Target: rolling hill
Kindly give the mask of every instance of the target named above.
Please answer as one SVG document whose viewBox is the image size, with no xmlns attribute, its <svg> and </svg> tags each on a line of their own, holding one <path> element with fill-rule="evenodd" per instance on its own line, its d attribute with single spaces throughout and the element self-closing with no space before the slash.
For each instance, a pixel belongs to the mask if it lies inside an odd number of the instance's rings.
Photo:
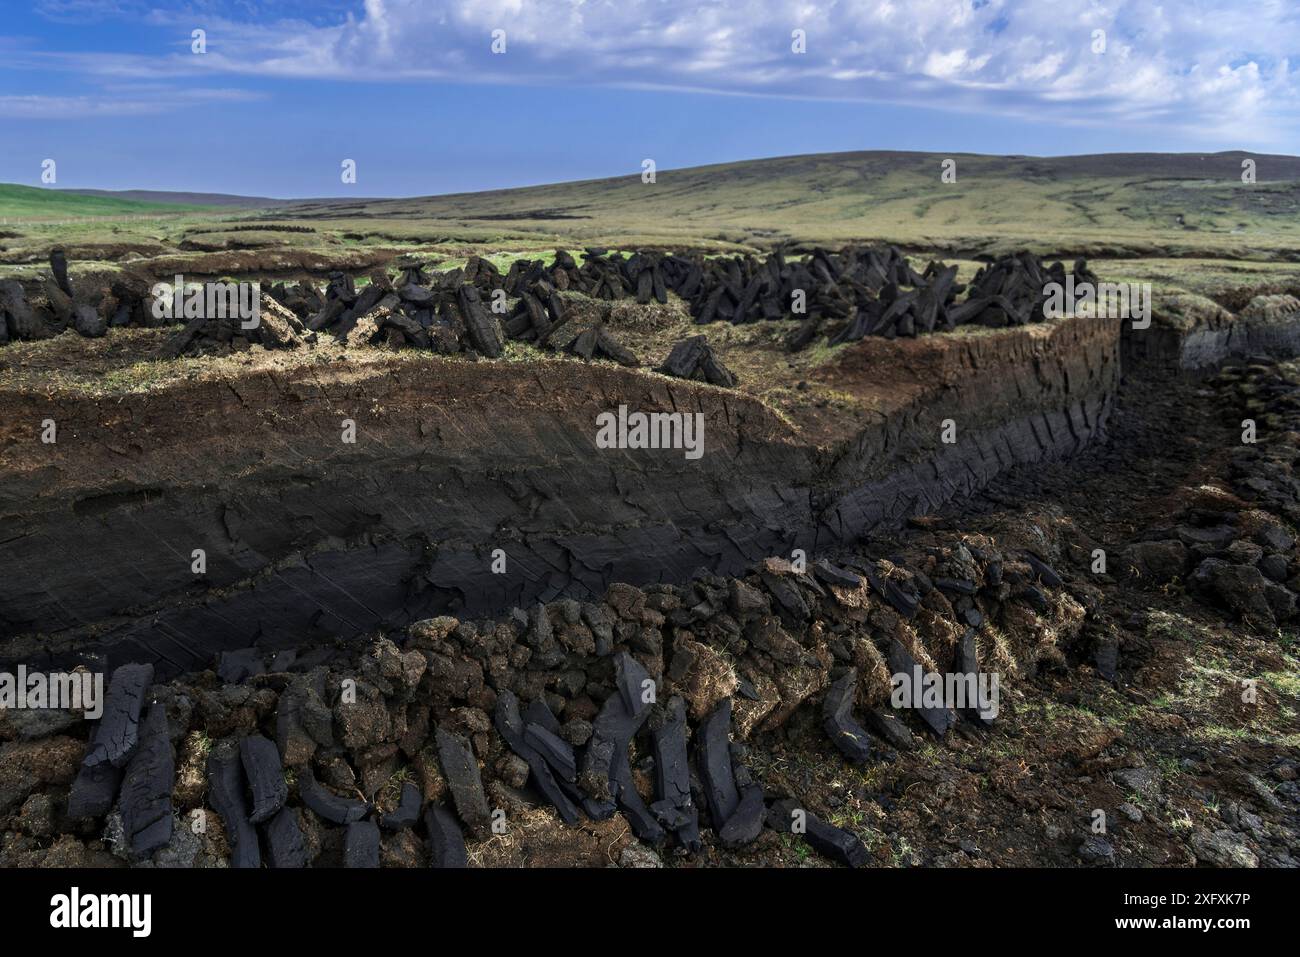
<svg viewBox="0 0 1300 957">
<path fill-rule="evenodd" d="M 133 189 L 129 190 L 69 189 L 59 191 L 81 196 L 106 198 L 148 203 L 210 207 L 230 207 L 246 209 L 270 208 L 289 204 L 295 201 L 262 197 L 215 193 Z"/>
<path fill-rule="evenodd" d="M 202 204 L 182 202 L 150 201 L 122 198 L 108 193 L 89 195 L 74 191 L 31 187 L 13 184 L 0 184 L 0 217 L 13 220 L 145 215 L 160 213 L 193 211 L 204 208 Z"/>
<path fill-rule="evenodd" d="M 1005 246 L 1026 246 L 1046 252 L 1073 250 L 1107 253 L 1289 257 L 1300 248 L 1300 157 L 1240 153 L 1188 154 L 1101 154 L 1052 158 L 897 152 L 856 152 L 785 157 L 658 172 L 655 184 L 642 183 L 639 168 L 622 177 L 487 192 L 386 200 L 319 200 L 299 202 L 275 209 L 276 217 L 468 226 L 597 242 L 637 240 L 677 243 L 694 240 L 763 245 L 789 239 L 811 241 L 888 240 L 911 246 L 958 252 L 990 252 Z M 940 182 L 943 160 L 956 161 L 956 183 Z M 1257 183 L 1242 184 L 1242 161 L 1254 160 Z"/>
<path fill-rule="evenodd" d="M 621 177 L 483 192 L 395 199 L 338 198 L 288 201 L 190 192 L 62 190 L 0 185 L 1 261 L 36 268 L 58 244 L 85 260 L 170 257 L 164 265 L 223 272 L 355 269 L 397 254 L 433 254 L 449 262 L 476 252 L 504 255 L 592 245 L 722 251 L 796 243 L 891 242 L 923 255 L 970 259 L 1022 249 L 1058 258 L 1270 261 L 1284 267 L 1300 261 L 1300 157 L 1234 153 L 1203 154 L 1107 154 L 1049 157 L 893 152 L 852 152 L 765 159 L 659 172 L 655 184 L 642 183 L 639 167 Z M 956 182 L 940 181 L 945 159 L 955 160 Z M 1256 183 L 1242 183 L 1244 160 L 1255 162 Z"/>
</svg>

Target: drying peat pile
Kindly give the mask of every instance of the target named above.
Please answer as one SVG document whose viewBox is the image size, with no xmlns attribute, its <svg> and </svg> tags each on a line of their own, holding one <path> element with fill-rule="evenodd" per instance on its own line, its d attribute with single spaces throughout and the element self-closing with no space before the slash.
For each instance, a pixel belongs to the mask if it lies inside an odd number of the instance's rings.
<svg viewBox="0 0 1300 957">
<path fill-rule="evenodd" d="M 568 254 L 560 251 L 549 266 L 540 261 L 516 261 L 502 283 L 507 292 L 532 298 L 537 308 L 548 303 L 555 290 L 575 290 L 596 298 L 615 299 L 634 297 L 638 303 L 666 302 L 669 290 L 687 302 L 697 323 L 796 319 L 801 325 L 786 339 L 792 349 L 800 349 L 824 335 L 833 344 L 859 340 L 865 336 L 904 337 L 951 329 L 969 322 L 994 329 L 1044 320 L 1045 285 L 1067 282 L 1066 268 L 1059 262 L 1046 266 L 1028 252 L 1002 257 L 979 270 L 969 286 L 956 282 L 957 268 L 933 260 L 918 274 L 898 247 L 849 247 L 837 252 L 819 248 L 799 259 L 790 259 L 779 249 L 766 257 L 742 256 L 723 258 L 642 252 L 627 257 L 600 249 L 587 249 L 581 266 Z M 1075 282 L 1096 281 L 1082 260 L 1073 271 Z"/>
<path fill-rule="evenodd" d="M 309 287 L 288 291 L 276 286 L 271 293 L 300 315 L 311 330 L 327 332 L 350 346 L 383 342 L 392 347 L 412 346 L 448 355 L 466 350 L 494 359 L 502 354 L 503 342 L 500 327 L 482 300 L 478 287 L 470 280 L 457 276 L 455 281 L 431 284 L 420 266 L 405 268 L 396 283 L 391 283 L 386 273 L 376 273 L 369 284 L 358 291 L 351 276 L 341 273 L 332 273 L 322 301 Z"/>
<path fill-rule="evenodd" d="M 335 271 L 322 291 L 310 283 L 277 284 L 256 293 L 257 315 L 217 314 L 209 306 L 187 320 L 179 308 L 163 316 L 152 293 L 153 284 L 144 277 L 129 274 L 114 281 L 108 290 L 89 291 L 74 302 L 62 254 L 56 251 L 51 260 L 57 280 L 44 282 L 41 297 L 30 302 L 21 284 L 12 280 L 0 284 L 0 343 L 51 338 L 71 329 L 86 337 L 100 337 L 113 327 L 155 328 L 183 322 L 183 327 L 162 346 L 161 358 L 223 354 L 259 345 L 265 348 L 295 348 L 316 343 L 321 332 L 350 347 L 371 346 L 421 349 L 444 355 L 499 358 L 507 337 L 586 360 L 604 359 L 635 368 L 641 362 L 598 322 L 569 322 L 570 316 L 554 288 L 541 281 L 520 289 L 513 303 L 507 303 L 504 279 L 490 262 L 474 256 L 466 267 L 434 273 L 419 265 L 401 266 L 396 282 L 384 271 L 375 272 L 360 289 L 351 275 Z"/>
<path fill-rule="evenodd" d="M 159 309 L 151 281 L 130 273 L 112 281 L 107 290 L 88 284 L 74 287 L 68 276 L 65 256 L 57 249 L 50 256 L 52 276 L 41 283 L 41 297 L 32 302 L 19 282 L 12 280 L 0 282 L 0 346 L 11 341 L 48 339 L 70 330 L 89 339 L 103 337 L 110 329 L 127 327 L 158 328 L 179 324 L 183 327 L 162 346 L 162 357 L 174 358 L 183 354 L 195 355 L 219 349 L 239 351 L 255 344 L 268 348 L 292 348 L 315 340 L 295 315 L 269 296 L 258 294 L 255 311 L 250 301 L 249 318 L 233 314 L 216 317 L 212 308 L 205 304 L 201 315 L 186 319 L 183 311 Z"/>
<path fill-rule="evenodd" d="M 1042 321 L 1047 283 L 1067 283 L 1066 268 L 1059 262 L 1047 266 L 1027 252 L 1003 257 L 980 269 L 968 285 L 956 282 L 957 268 L 933 261 L 919 274 L 896 247 L 848 247 L 838 252 L 819 249 L 795 261 L 778 250 L 764 258 L 745 256 L 722 258 L 643 252 L 627 256 L 590 248 L 579 263 L 561 250 L 549 265 L 540 260 L 516 260 L 504 276 L 490 260 L 472 256 L 466 266 L 440 271 L 416 262 L 400 264 L 396 278 L 380 270 L 360 290 L 350 274 L 333 272 L 323 292 L 310 283 L 275 284 L 260 298 L 267 328 L 230 318 L 192 318 L 166 349 L 167 355 L 198 354 L 206 347 L 241 349 L 255 343 L 271 348 L 297 345 L 323 331 L 350 345 L 382 345 L 497 358 L 508 338 L 590 359 L 608 359 L 631 367 L 639 361 L 599 323 L 574 322 L 561 293 L 572 290 L 599 299 L 666 303 L 670 291 L 686 301 L 697 323 L 796 320 L 798 325 L 785 339 L 794 351 L 824 337 L 833 345 L 869 337 L 912 337 L 974 323 L 992 329 Z M 0 285 L 0 341 L 46 338 L 71 328 L 85 336 L 98 336 L 114 326 L 163 326 L 150 297 L 151 283 L 139 276 L 123 276 L 107 290 L 74 298 L 61 251 L 50 260 L 54 278 L 43 283 L 44 302 L 29 303 L 20 284 L 12 280 Z M 1075 282 L 1096 281 L 1081 260 L 1072 271 Z M 727 376 L 705 375 L 707 381 L 718 383 Z"/>
<path fill-rule="evenodd" d="M 45 304 L 39 310 L 29 303 L 22 284 L 14 280 L 0 281 L 0 346 L 12 341 L 47 338 L 66 328 L 71 328 L 84 337 L 95 338 L 104 335 L 108 326 L 100 312 L 101 295 L 74 289 L 68 275 L 66 258 L 61 250 L 54 250 L 50 256 L 51 276 L 43 281 L 42 288 Z"/>
<path fill-rule="evenodd" d="M 403 266 L 395 283 L 382 271 L 358 291 L 350 275 L 333 273 L 322 299 L 305 283 L 294 288 L 274 287 L 270 294 L 301 317 L 311 331 L 323 330 L 350 346 L 383 344 L 391 348 L 411 347 L 448 355 L 494 358 L 502 356 L 506 338 L 524 341 L 543 349 L 557 350 L 586 359 L 608 359 L 633 368 L 641 363 L 599 323 L 569 323 L 570 315 L 554 288 L 536 284 L 520 292 L 511 307 L 499 273 L 490 262 L 474 256 L 466 267 L 443 272 L 430 271 L 419 265 Z"/>
<path fill-rule="evenodd" d="M 174 358 L 184 355 L 202 355 L 216 348 L 240 351 L 257 344 L 265 348 L 297 348 L 315 341 L 314 334 L 307 330 L 294 314 L 284 308 L 269 296 L 261 295 L 255 324 L 241 320 L 238 316 L 217 318 L 197 317 L 186 322 L 182 329 L 163 345 L 162 358 Z"/>
<path fill-rule="evenodd" d="M 791 833 L 833 860 L 858 867 L 870 859 L 858 836 L 824 821 L 795 793 L 767 790 L 746 764 L 746 741 L 780 729 L 798 712 L 809 715 L 847 762 L 862 765 L 919 745 L 916 733 L 944 738 L 963 720 L 973 727 L 991 723 L 993 714 L 919 705 L 911 714 L 889 709 L 889 674 L 960 675 L 974 683 L 979 671 L 1012 666 L 1023 676 L 1063 664 L 1081 635 L 1084 613 L 1055 571 L 1036 556 L 960 541 L 883 558 L 850 557 L 797 571 L 787 560 L 769 559 L 742 579 L 701 575 L 683 586 L 612 586 L 600 602 L 554 601 L 495 621 L 425 620 L 355 656 L 331 649 L 269 656 L 254 649 L 223 653 L 209 672 L 158 684 L 151 665 L 122 665 L 111 675 L 103 719 L 93 724 L 67 712 L 12 712 L 4 724 L 2 814 L 16 817 L 0 853 L 7 864 L 21 862 L 59 836 L 49 853 L 66 862 L 122 861 L 247 867 L 464 865 L 476 844 L 505 834 L 529 807 L 544 806 L 567 825 L 622 818 L 640 843 L 686 856 L 744 848 L 768 828 Z M 989 641 L 996 621 L 1024 639 L 1018 647 Z"/>
</svg>

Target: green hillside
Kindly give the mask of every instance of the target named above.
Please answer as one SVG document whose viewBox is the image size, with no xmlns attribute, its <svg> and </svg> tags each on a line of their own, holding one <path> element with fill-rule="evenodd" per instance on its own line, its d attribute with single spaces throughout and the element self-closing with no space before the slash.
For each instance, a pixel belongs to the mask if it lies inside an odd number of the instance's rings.
<svg viewBox="0 0 1300 957">
<path fill-rule="evenodd" d="M 12 184 L 0 184 L 0 218 L 12 220 L 45 220 L 63 217 L 71 218 L 146 215 L 158 213 L 176 213 L 198 210 L 204 207 L 177 203 L 147 202 L 102 196 L 81 195 L 61 190 L 37 188 Z"/>
</svg>

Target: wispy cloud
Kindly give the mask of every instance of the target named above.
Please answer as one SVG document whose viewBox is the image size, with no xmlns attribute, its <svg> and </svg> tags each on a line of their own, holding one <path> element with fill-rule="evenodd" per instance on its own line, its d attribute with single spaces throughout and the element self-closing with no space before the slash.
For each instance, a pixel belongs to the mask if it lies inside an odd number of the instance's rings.
<svg viewBox="0 0 1300 957">
<path fill-rule="evenodd" d="M 155 56 L 89 52 L 64 55 L 61 66 L 102 76 L 151 78 L 226 75 L 366 81 L 427 81 L 544 84 L 590 84 L 770 96 L 887 102 L 1041 118 L 1060 123 L 1162 126 L 1258 142 L 1294 137 L 1300 125 L 1300 7 L 1292 0 L 1069 0 L 704 0 L 671 4 L 656 0 L 369 0 L 349 8 L 290 5 L 297 17 L 282 17 L 284 5 L 204 2 L 178 11 L 151 9 L 146 20 L 187 37 L 194 26 L 208 30 L 208 53 L 197 57 L 186 50 Z M 108 11 L 128 0 L 45 0 L 52 10 Z M 505 30 L 506 53 L 492 53 L 492 30 Z M 804 31 L 807 52 L 794 53 L 792 31 Z"/>
<path fill-rule="evenodd" d="M 22 94 L 0 95 L 0 118 L 49 121 L 100 117 L 152 115 L 221 102 L 247 102 L 265 99 L 264 94 L 244 90 L 195 88 L 180 89 L 158 88 L 110 89 L 91 95 L 72 95 Z"/>
<path fill-rule="evenodd" d="M 38 15 L 55 23 L 72 24 L 94 23 L 110 18 L 143 12 L 139 3 L 129 0 L 40 0 L 32 7 Z"/>
</svg>

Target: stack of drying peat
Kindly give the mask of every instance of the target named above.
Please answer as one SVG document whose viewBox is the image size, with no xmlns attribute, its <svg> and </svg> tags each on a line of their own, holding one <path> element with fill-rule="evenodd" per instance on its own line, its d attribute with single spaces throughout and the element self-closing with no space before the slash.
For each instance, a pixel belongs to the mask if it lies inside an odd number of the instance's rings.
<svg viewBox="0 0 1300 957">
<path fill-rule="evenodd" d="M 15 280 L 0 281 L 0 345 L 12 341 L 50 338 L 70 328 L 89 339 L 104 336 L 107 326 L 99 311 L 99 296 L 92 294 L 82 295 L 74 290 L 67 273 L 66 257 L 62 249 L 54 249 L 50 255 L 51 276 L 42 282 L 45 305 L 34 307 L 29 303 L 23 285 Z"/>
<path fill-rule="evenodd" d="M 279 304 L 292 312 L 300 319 L 305 319 L 319 312 L 325 306 L 325 300 L 321 291 L 313 283 L 301 282 L 291 285 L 279 281 L 265 289 L 266 293 Z"/>
<path fill-rule="evenodd" d="M 1065 652 L 1038 636 L 1073 613 L 1065 582 L 1041 560 L 953 539 L 883 559 L 847 556 L 838 565 L 822 559 L 801 571 L 782 559 L 766 559 L 741 579 L 703 573 L 684 585 L 611 585 L 599 601 L 562 599 L 479 622 L 446 617 L 420 621 L 359 651 L 329 648 L 273 654 L 252 647 L 220 654 L 213 673 L 162 680 L 148 664 L 123 664 L 112 673 L 101 721 L 81 726 L 82 743 L 72 739 L 61 716 L 35 716 L 23 732 L 32 745 L 84 754 L 75 782 L 55 781 L 43 800 L 35 775 L 6 792 L 0 807 L 0 862 L 45 852 L 7 817 L 12 810 L 29 820 L 44 800 L 67 803 L 68 841 L 86 837 L 100 819 L 119 856 L 133 862 L 249 867 L 465 865 L 467 838 L 487 842 L 502 811 L 508 828 L 528 806 L 547 805 L 567 824 L 623 816 L 638 840 L 685 853 L 750 845 L 767 829 L 791 833 L 843 864 L 862 865 L 869 857 L 859 838 L 820 819 L 824 800 L 763 781 L 748 767 L 745 741 L 785 726 L 800 708 L 812 711 L 799 736 L 824 734 L 846 760 L 858 765 L 917 747 L 914 731 L 942 739 L 962 721 L 984 724 L 989 716 L 922 702 L 902 711 L 890 708 L 890 673 L 973 676 L 992 667 L 975 639 L 986 620 L 1042 659 Z M 211 808 L 221 819 L 199 833 L 185 823 Z"/>
<path fill-rule="evenodd" d="M 738 379 L 719 359 L 703 334 L 688 338 L 676 344 L 662 366 L 657 371 L 675 377 L 705 382 L 724 387 L 734 387 Z"/>
<path fill-rule="evenodd" d="M 370 283 L 358 292 L 351 277 L 343 273 L 332 273 L 322 302 L 306 320 L 308 329 L 326 331 L 350 345 L 383 344 L 396 348 L 408 346 L 447 354 L 464 353 L 471 356 L 500 357 L 507 339 L 523 341 L 539 348 L 557 350 L 586 359 L 607 359 L 629 366 L 640 365 L 635 355 L 619 343 L 601 323 L 573 324 L 555 285 L 544 277 L 523 281 L 524 269 L 512 269 L 508 284 L 491 262 L 474 256 L 465 267 L 439 273 L 418 264 L 405 264 L 393 284 L 383 272 L 375 275 Z M 274 290 L 284 303 L 302 314 L 315 304 L 305 294 Z M 512 307 L 507 302 L 510 294 L 517 297 Z"/>
<path fill-rule="evenodd" d="M 544 278 L 517 285 L 518 302 L 504 324 L 504 331 L 511 338 L 529 342 L 541 347 L 549 346 L 553 334 L 564 326 L 568 317 L 557 288 Z"/>
<path fill-rule="evenodd" d="M 610 335 L 603 325 L 598 323 L 586 327 L 571 338 L 564 348 L 565 352 L 588 361 L 594 358 L 611 360 L 623 366 L 634 367 L 641 365 L 634 354 Z"/>
<path fill-rule="evenodd" d="M 571 256 L 563 251 L 557 251 L 554 263 L 548 268 L 540 261 L 515 261 L 500 287 L 507 294 L 519 298 L 503 325 L 506 336 L 544 348 L 559 347 L 562 351 L 586 360 L 604 358 L 632 368 L 640 364 L 635 355 L 615 339 L 602 323 L 585 324 L 578 328 L 569 323 L 570 315 L 559 292 L 584 287 L 580 272 Z"/>
<path fill-rule="evenodd" d="M 265 348 L 296 348 L 313 339 L 296 315 L 263 292 L 259 300 L 258 314 L 255 319 L 242 320 L 238 317 L 210 318 L 200 317 L 189 320 L 179 332 L 169 338 L 161 352 L 163 358 L 174 358 L 184 355 L 200 355 L 223 350 L 242 351 L 257 343 Z"/>
<path fill-rule="evenodd" d="M 26 295 L 21 283 L 15 280 L 0 281 L 0 345 L 10 341 L 46 338 L 51 334 L 44 322 L 40 321 L 27 301 Z"/>
<path fill-rule="evenodd" d="M 441 272 L 416 261 L 399 262 L 396 281 L 381 270 L 359 291 L 351 275 L 333 272 L 323 294 L 307 283 L 273 285 L 268 296 L 314 331 L 324 331 L 351 345 L 375 344 L 490 357 L 501 356 L 505 339 L 633 365 L 636 361 L 603 327 L 569 329 L 564 292 L 576 292 L 600 299 L 666 303 L 670 291 L 684 300 L 697 323 L 793 320 L 799 323 L 785 338 L 792 351 L 823 337 L 834 345 L 873 336 L 910 337 L 972 324 L 994 328 L 1043 321 L 1046 284 L 1067 282 L 1066 268 L 1059 262 L 1047 266 L 1028 252 L 1001 257 L 980 269 L 969 286 L 956 282 L 957 268 L 933 261 L 919 274 L 897 247 L 849 247 L 836 252 L 818 248 L 796 260 L 779 248 L 764 259 L 750 255 L 712 258 L 642 251 L 629 256 L 596 248 L 586 250 L 581 266 L 567 251 L 558 250 L 549 266 L 542 260 L 516 260 L 504 276 L 490 260 L 472 256 L 464 266 Z M 43 285 L 48 305 L 33 309 L 16 281 L 0 283 L 0 340 L 43 338 L 72 326 L 85 336 L 101 335 L 110 326 L 158 326 L 174 320 L 154 316 L 148 280 L 127 275 L 114 282 L 105 301 L 74 300 L 61 252 L 50 260 L 54 277 Z M 285 345 L 275 329 L 267 336 L 200 326 L 182 348 L 193 350 L 196 343 Z M 1075 282 L 1097 281 L 1081 259 L 1074 266 Z M 722 384 L 727 376 L 692 370 L 680 374 Z"/>
<path fill-rule="evenodd" d="M 512 295 L 541 281 L 560 291 L 580 292 L 593 298 L 618 299 L 634 296 L 642 305 L 653 299 L 666 304 L 670 275 L 677 276 L 679 269 L 689 265 L 691 261 L 681 257 L 654 252 L 638 252 L 630 257 L 617 254 L 610 255 L 604 248 L 589 248 L 584 253 L 581 267 L 565 250 L 558 250 L 549 267 L 541 260 L 517 260 L 506 275 L 503 287 Z"/>
<path fill-rule="evenodd" d="M 447 355 L 467 350 L 491 358 L 499 357 L 504 349 L 500 324 L 491 313 L 477 286 L 460 278 L 448 279 L 446 274 L 435 274 L 432 284 L 420 266 L 404 267 L 396 283 L 390 283 L 385 273 L 376 274 L 368 285 L 358 291 L 351 276 L 340 272 L 332 273 L 320 308 L 306 322 L 312 331 L 326 331 L 349 345 L 386 344 L 392 347 L 411 346 Z"/>
<path fill-rule="evenodd" d="M 155 328 L 184 321 L 182 317 L 160 317 L 155 313 L 152 292 L 152 282 L 144 276 L 132 273 L 125 273 L 111 282 L 108 295 L 103 302 L 104 314 L 111 328 L 128 327 Z"/>
<path fill-rule="evenodd" d="M 933 261 L 919 275 L 896 247 L 864 248 L 849 247 L 837 254 L 819 249 L 797 262 L 788 262 L 779 250 L 765 260 L 748 257 L 705 261 L 703 277 L 679 293 L 689 301 L 692 314 L 701 325 L 716 321 L 739 323 L 788 317 L 802 321 L 786 338 L 790 348 L 797 351 L 823 335 L 833 344 L 856 341 L 867 336 L 910 337 L 972 323 L 994 328 L 1043 321 L 1044 286 L 1051 281 L 1065 282 L 1065 269 L 1059 262 L 1045 269 L 1037 258 L 1027 253 L 1004 257 L 979 270 L 969 288 L 956 281 L 957 268 Z M 1076 279 L 1084 278 L 1085 265 L 1076 264 Z"/>
<path fill-rule="evenodd" d="M 1028 252 L 1004 256 L 981 268 L 968 288 L 956 280 L 957 268 L 933 261 L 919 274 L 898 247 L 848 247 L 838 252 L 818 248 L 798 260 L 789 260 L 780 248 L 767 257 L 741 256 L 712 258 L 640 251 L 629 257 L 594 247 L 585 251 L 581 267 L 568 252 L 558 251 L 549 267 L 540 260 L 516 260 L 500 285 L 508 294 L 532 297 L 518 324 L 521 329 L 535 329 L 539 308 L 554 311 L 549 299 L 558 291 L 576 291 L 603 300 L 634 297 L 638 303 L 666 302 L 669 290 L 685 300 L 697 323 L 796 319 L 801 325 L 786 338 L 792 350 L 802 348 L 824 334 L 832 344 L 859 340 L 865 336 L 910 337 L 971 323 L 994 328 L 1043 321 L 1044 287 L 1051 282 L 1066 283 L 1066 269 L 1060 262 L 1047 266 Z M 1075 282 L 1096 280 L 1081 259 L 1074 266 Z M 499 275 L 485 279 L 490 288 Z"/>
<path fill-rule="evenodd" d="M 161 316 L 154 310 L 153 281 L 142 275 L 127 271 L 113 279 L 106 290 L 79 284 L 75 289 L 68 275 L 66 258 L 62 249 L 54 249 L 50 256 L 51 275 L 40 282 L 40 297 L 29 303 L 21 283 L 13 280 L 0 281 L 0 344 L 13 340 L 32 340 L 50 338 L 70 329 L 87 338 L 102 337 L 110 328 L 129 327 L 157 328 L 182 322 L 182 317 Z"/>
<path fill-rule="evenodd" d="M 43 298 L 29 303 L 22 284 L 13 280 L 0 282 L 0 345 L 13 340 L 47 339 L 70 329 L 87 338 L 102 337 L 110 328 L 131 327 L 154 328 L 186 323 L 163 347 L 162 356 L 168 357 L 247 348 L 256 343 L 268 348 L 294 347 L 311 338 L 293 311 L 263 292 L 259 299 L 257 317 L 193 318 L 186 322 L 183 314 L 158 309 L 152 281 L 143 275 L 127 272 L 112 280 L 107 290 L 78 286 L 75 290 L 67 272 L 67 263 L 63 250 L 55 249 L 50 256 L 51 276 L 40 282 Z M 311 288 L 303 283 L 294 291 L 301 301 L 310 301 Z"/>
</svg>

